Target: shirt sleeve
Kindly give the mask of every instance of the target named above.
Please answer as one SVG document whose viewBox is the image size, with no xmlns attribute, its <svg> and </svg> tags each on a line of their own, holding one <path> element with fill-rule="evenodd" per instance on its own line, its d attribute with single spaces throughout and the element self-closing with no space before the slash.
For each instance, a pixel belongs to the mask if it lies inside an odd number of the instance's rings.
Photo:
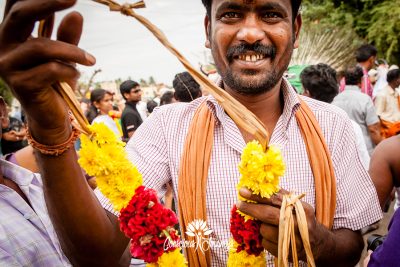
<svg viewBox="0 0 400 267">
<path fill-rule="evenodd" d="M 382 116 L 383 112 L 384 114 L 385 108 L 385 97 L 383 95 L 379 94 L 378 94 L 375 99 L 375 102 L 376 112 L 378 116 Z"/>
<path fill-rule="evenodd" d="M 335 146 L 332 152 L 332 157 L 336 179 L 337 198 L 335 218 L 334 220 L 333 229 L 347 228 L 355 231 L 376 222 L 382 218 L 382 214 L 375 187 L 367 171 L 362 165 L 360 158 L 357 154 L 355 139 L 355 134 L 352 126 L 350 120 L 346 120 L 342 130 L 338 131 L 339 135 Z"/>
<path fill-rule="evenodd" d="M 389 226 L 389 231 L 387 236 L 383 244 L 378 247 L 371 255 L 370 261 L 367 267 L 395 267 L 399 265 L 400 253 L 400 249 L 398 248 L 400 241 L 400 208 L 395 213 L 391 222 Z"/>
<path fill-rule="evenodd" d="M 376 110 L 372 101 L 369 97 L 368 100 L 366 107 L 366 124 L 369 126 L 375 124 L 379 122 L 379 118 L 378 118 Z"/>
<path fill-rule="evenodd" d="M 124 125 L 126 132 L 136 131 L 139 126 L 140 126 L 142 122 L 141 118 L 139 118 L 139 115 L 132 113 L 127 113 L 124 119 Z"/>
<path fill-rule="evenodd" d="M 126 146 L 126 150 L 128 154 L 128 158 L 132 161 L 142 175 L 144 186 L 151 188 L 157 191 L 161 198 L 165 193 L 165 185 L 170 182 L 172 177 L 170 170 L 167 144 L 166 139 L 164 134 L 164 130 L 167 125 L 163 125 L 162 117 L 163 115 L 163 110 L 155 110 L 146 120 L 135 133 Z"/>
</svg>

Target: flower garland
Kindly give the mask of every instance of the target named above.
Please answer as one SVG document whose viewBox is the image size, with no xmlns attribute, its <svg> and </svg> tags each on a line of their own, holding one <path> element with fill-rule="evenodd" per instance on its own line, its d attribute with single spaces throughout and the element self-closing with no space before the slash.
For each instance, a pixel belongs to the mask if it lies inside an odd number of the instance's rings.
<svg viewBox="0 0 400 267">
<path fill-rule="evenodd" d="M 279 178 L 284 175 L 285 167 L 282 155 L 280 149 L 275 146 L 269 146 L 265 152 L 261 146 L 256 140 L 248 143 L 243 151 L 239 168 L 241 175 L 237 188 L 238 192 L 241 187 L 245 187 L 251 190 L 254 194 L 258 194 L 262 197 L 268 198 L 279 191 Z M 230 228 L 233 238 L 231 241 L 233 245 L 229 251 L 228 266 L 266 266 L 265 253 L 262 244 L 262 237 L 260 233 L 261 222 L 247 215 L 242 213 L 234 206 L 231 211 Z M 238 193 L 238 198 L 242 201 L 252 202 L 241 197 Z"/>
<path fill-rule="evenodd" d="M 132 163 L 128 160 L 124 147 L 124 143 L 120 141 L 110 129 L 102 123 L 88 126 L 93 134 L 90 136 L 81 136 L 82 147 L 79 153 L 80 156 L 79 163 L 88 174 L 96 177 L 97 185 L 100 190 L 110 201 L 116 210 L 120 211 L 119 219 L 121 231 L 131 239 L 131 246 L 130 251 L 133 257 L 142 259 L 147 262 L 149 267 L 166 266 L 182 267 L 187 265 L 186 260 L 182 254 L 179 247 L 169 247 L 164 250 L 164 245 L 168 239 L 170 243 L 179 243 L 180 237 L 174 227 L 178 222 L 176 215 L 173 211 L 164 207 L 159 201 L 156 192 L 151 189 L 146 189 L 142 184 L 142 177 L 140 173 Z"/>
</svg>

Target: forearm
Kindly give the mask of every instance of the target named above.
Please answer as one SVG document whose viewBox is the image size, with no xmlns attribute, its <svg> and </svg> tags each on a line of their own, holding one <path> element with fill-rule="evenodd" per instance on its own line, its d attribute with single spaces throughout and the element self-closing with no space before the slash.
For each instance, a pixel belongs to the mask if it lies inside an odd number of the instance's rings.
<svg viewBox="0 0 400 267">
<path fill-rule="evenodd" d="M 101 266 L 116 266 L 124 251 L 127 245 L 128 241 L 119 230 L 118 225 L 118 221 L 110 219 L 99 203 L 86 181 L 80 167 L 77 163 L 77 156 L 75 150 L 71 148 L 61 155 L 56 157 L 43 155 L 37 152 L 35 153 L 38 160 L 40 170 L 43 179 L 46 203 L 53 223 L 65 253 L 72 262 L 74 266 L 86 266 L 90 265 Z M 38 141 L 49 140 L 44 133 L 37 129 L 33 129 L 34 138 Z M 60 144 L 66 139 L 70 133 L 70 130 L 58 136 L 53 135 L 53 141 L 58 139 Z"/>
<path fill-rule="evenodd" d="M 356 265 L 360 258 L 364 245 L 362 237 L 359 231 L 354 232 L 354 231 L 347 229 L 340 229 L 332 231 L 327 230 L 324 226 L 318 225 L 317 229 L 319 240 L 313 244 L 311 244 L 317 267 L 318 266 L 338 266 L 345 267 L 347 266 L 352 267 Z"/>
</svg>

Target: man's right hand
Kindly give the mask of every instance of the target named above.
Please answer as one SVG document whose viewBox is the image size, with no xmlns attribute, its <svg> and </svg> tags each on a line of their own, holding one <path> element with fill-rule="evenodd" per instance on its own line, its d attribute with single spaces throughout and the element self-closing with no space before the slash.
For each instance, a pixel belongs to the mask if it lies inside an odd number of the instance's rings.
<svg viewBox="0 0 400 267">
<path fill-rule="evenodd" d="M 61 23 L 57 33 L 57 41 L 44 38 L 33 38 L 31 35 L 36 22 L 50 17 L 56 12 L 70 7 L 75 4 L 76 0 L 7 0 L 4 18 L 0 28 L 0 75 L 10 87 L 28 115 L 28 121 L 33 136 L 40 142 L 51 145 L 62 142 L 68 138 L 70 132 L 66 106 L 58 93 L 50 87 L 58 81 L 65 81 L 73 85 L 80 75 L 75 67 L 75 63 L 86 65 L 94 65 L 95 58 L 76 46 L 81 36 L 83 19 L 79 13 L 73 12 L 66 16 Z"/>
</svg>

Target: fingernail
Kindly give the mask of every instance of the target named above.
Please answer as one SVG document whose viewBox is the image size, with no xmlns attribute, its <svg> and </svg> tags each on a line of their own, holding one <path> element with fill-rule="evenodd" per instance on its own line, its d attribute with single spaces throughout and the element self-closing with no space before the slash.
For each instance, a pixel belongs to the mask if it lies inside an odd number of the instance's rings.
<svg viewBox="0 0 400 267">
<path fill-rule="evenodd" d="M 241 196 L 247 198 L 251 197 L 252 193 L 250 190 L 245 187 L 241 187 L 243 188 L 240 188 L 239 192 Z"/>
<path fill-rule="evenodd" d="M 94 64 L 96 63 L 96 58 L 92 55 L 87 52 L 85 52 L 85 57 L 89 63 Z"/>
</svg>

